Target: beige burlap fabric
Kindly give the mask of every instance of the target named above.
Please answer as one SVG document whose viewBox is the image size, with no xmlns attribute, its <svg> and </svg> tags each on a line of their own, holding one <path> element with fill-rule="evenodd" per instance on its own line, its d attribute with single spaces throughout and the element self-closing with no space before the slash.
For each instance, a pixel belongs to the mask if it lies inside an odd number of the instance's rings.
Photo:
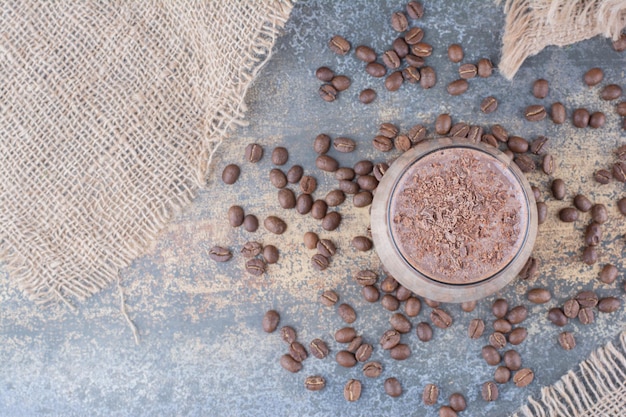
<svg viewBox="0 0 626 417">
<path fill-rule="evenodd" d="M 190 202 L 207 177 L 213 153 L 231 125 L 243 120 L 245 91 L 268 55 L 292 8 L 291 0 L 105 1 L 55 1 L 21 0 L 0 3 L 0 260 L 4 261 L 11 280 L 36 302 L 87 298 L 117 279 L 119 270 L 144 252 L 174 214 Z"/>
<path fill-rule="evenodd" d="M 502 55 L 499 65 L 499 71 L 507 79 L 511 80 L 526 58 L 536 54 L 549 45 L 564 46 L 600 35 L 617 40 L 626 24 L 626 0 L 506 0 L 504 10 L 506 14 L 505 31 L 503 37 Z"/>
<path fill-rule="evenodd" d="M 581 363 L 577 369 L 570 371 L 551 387 L 542 388 L 541 398 L 537 400 L 530 398 L 527 405 L 512 417 L 621 417 L 626 416 L 626 331 L 620 335 L 617 345 L 610 343 L 594 352 L 587 360 Z"/>
</svg>

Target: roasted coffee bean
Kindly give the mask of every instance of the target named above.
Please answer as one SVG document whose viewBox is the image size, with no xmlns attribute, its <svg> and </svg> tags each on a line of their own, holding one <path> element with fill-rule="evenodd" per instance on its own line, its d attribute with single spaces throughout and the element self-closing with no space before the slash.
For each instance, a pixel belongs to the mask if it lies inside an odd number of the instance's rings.
<svg viewBox="0 0 626 417">
<path fill-rule="evenodd" d="M 312 194 L 315 190 L 317 187 L 317 182 L 315 178 L 311 176 L 306 175 L 301 178 L 300 183 L 299 182 L 301 191 L 305 194 Z"/>
<path fill-rule="evenodd" d="M 440 302 L 432 300 L 425 298 L 424 297 L 424 302 L 430 307 L 434 309 L 434 308 L 438 308 L 441 304 Z"/>
<path fill-rule="evenodd" d="M 307 390 L 314 391 L 318 391 L 322 390 L 325 386 L 326 382 L 324 378 L 321 376 L 310 376 L 305 379 L 304 385 Z"/>
<path fill-rule="evenodd" d="M 477 301 L 467 301 L 462 303 L 461 304 L 461 310 L 465 312 L 473 312 L 477 305 Z"/>
<path fill-rule="evenodd" d="M 514 371 L 521 369 L 522 360 L 521 355 L 517 351 L 513 350 L 509 350 L 504 353 L 503 358 L 504 362 L 506 366 L 509 370 Z"/>
<path fill-rule="evenodd" d="M 621 160 L 614 163 L 612 171 L 613 178 L 623 183 L 626 182 L 626 161 L 621 161 Z"/>
<path fill-rule="evenodd" d="M 414 317 L 418 315 L 421 310 L 421 303 L 419 299 L 415 297 L 410 297 L 406 300 L 405 304 L 404 309 L 405 307 L 405 313 L 410 317 Z"/>
<path fill-rule="evenodd" d="M 349 324 L 354 322 L 355 321 L 356 321 L 357 316 L 355 310 L 349 305 L 344 303 L 339 306 L 337 311 L 338 311 L 339 316 L 341 317 L 343 321 Z"/>
<path fill-rule="evenodd" d="M 213 246 L 209 251 L 209 256 L 213 261 L 220 262 L 225 262 L 231 259 L 232 258 L 232 254 L 230 250 L 226 248 L 219 246 Z"/>
<path fill-rule="evenodd" d="M 246 242 L 242 248 L 241 252 L 244 257 L 249 259 L 250 258 L 254 257 L 260 254 L 263 248 L 262 244 L 258 242 L 250 241 Z"/>
<path fill-rule="evenodd" d="M 546 303 L 551 300 L 551 295 L 549 290 L 544 288 L 534 288 L 529 290 L 527 294 L 527 299 L 531 302 L 537 304 L 542 304 Z"/>
<path fill-rule="evenodd" d="M 349 352 L 345 350 L 342 350 L 337 353 L 335 357 L 336 361 L 340 366 L 348 368 L 353 367 L 357 364 L 357 361 L 353 353 Z"/>
<path fill-rule="evenodd" d="M 471 125 L 473 126 L 470 126 L 467 138 L 470 142 L 476 143 L 480 142 L 481 138 L 483 135 L 483 128 L 479 126 L 475 125 Z"/>
<path fill-rule="evenodd" d="M 331 85 L 339 92 L 347 90 L 350 86 L 351 85 L 351 81 L 347 76 L 343 75 L 339 75 L 334 77 L 331 81 Z"/>
<path fill-rule="evenodd" d="M 496 299 L 492 305 L 492 311 L 493 315 L 497 318 L 503 318 L 506 316 L 508 309 L 508 302 L 501 298 L 500 299 Z"/>
<path fill-rule="evenodd" d="M 453 320 L 449 314 L 443 310 L 439 308 L 434 308 L 430 314 L 430 318 L 433 324 L 438 327 L 443 329 L 448 328 L 452 324 Z"/>
<path fill-rule="evenodd" d="M 298 361 L 297 361 L 289 354 L 284 354 L 280 359 L 280 363 L 282 367 L 286 370 L 290 372 L 295 373 L 299 372 L 302 368 L 302 364 Z"/>
<path fill-rule="evenodd" d="M 462 64 L 459 68 L 458 72 L 461 79 L 469 79 L 473 78 L 477 75 L 478 71 L 477 67 L 474 64 L 468 63 L 464 64 Z"/>
<path fill-rule="evenodd" d="M 373 102 L 376 99 L 377 95 L 376 91 L 368 88 L 361 91 L 359 95 L 359 101 L 364 104 L 369 104 Z"/>
<path fill-rule="evenodd" d="M 338 93 L 338 91 L 330 84 L 324 84 L 319 88 L 318 92 L 320 96 L 324 101 L 328 102 L 332 102 L 336 100 Z"/>
<path fill-rule="evenodd" d="M 622 101 L 616 105 L 616 111 L 619 116 L 626 117 L 626 101 Z M 623 144 L 621 148 L 625 148 Z M 624 159 L 622 158 L 620 157 L 620 159 Z"/>
<path fill-rule="evenodd" d="M 389 167 L 386 163 L 377 163 L 379 164 L 374 165 L 373 172 L 373 174 L 378 181 L 381 181 L 385 173 Z"/>
<path fill-rule="evenodd" d="M 396 330 L 392 329 L 393 330 L 387 330 L 382 336 L 380 340 L 380 344 L 383 349 L 387 350 L 391 349 L 399 344 L 401 337 L 400 333 Z"/>
<path fill-rule="evenodd" d="M 327 155 L 321 155 L 316 158 L 315 164 L 317 168 L 323 171 L 328 172 L 334 172 L 338 169 L 339 165 L 337 160 Z"/>
<path fill-rule="evenodd" d="M 418 19 L 422 17 L 424 13 L 424 9 L 422 4 L 420 2 L 416 1 L 410 1 L 407 5 L 406 7 L 407 13 L 412 19 Z"/>
<path fill-rule="evenodd" d="M 506 143 L 509 139 L 508 133 L 506 129 L 500 125 L 496 124 L 491 127 L 491 131 L 493 135 L 498 141 Z"/>
<path fill-rule="evenodd" d="M 566 326 L 565 325 L 569 322 L 568 318 L 560 308 L 557 307 L 551 308 L 548 313 L 548 319 L 554 324 L 560 327 Z"/>
<path fill-rule="evenodd" d="M 322 340 L 317 338 L 313 340 L 312 340 L 309 346 L 312 355 L 319 359 L 323 359 L 329 354 L 329 350 L 326 343 Z"/>
<path fill-rule="evenodd" d="M 387 276 L 380 284 L 380 288 L 383 292 L 388 293 L 393 293 L 399 285 L 397 281 L 391 276 Z"/>
<path fill-rule="evenodd" d="M 309 194 L 301 194 L 297 197 L 296 202 L 296 210 L 299 214 L 303 215 L 308 213 L 311 211 L 313 204 L 313 200 L 311 195 Z"/>
<path fill-rule="evenodd" d="M 616 279 L 618 274 L 618 270 L 617 269 L 614 265 L 610 264 L 606 264 L 601 271 L 599 275 L 599 277 L 600 281 L 606 284 L 612 284 Z"/>
<path fill-rule="evenodd" d="M 452 120 L 449 114 L 441 114 L 436 118 L 435 125 L 435 129 L 437 134 L 442 135 L 447 135 L 450 131 L 452 123 Z"/>
<path fill-rule="evenodd" d="M 455 124 L 450 128 L 450 130 L 448 134 L 453 137 L 455 137 L 466 138 L 469 132 L 470 126 L 464 122 L 460 122 Z"/>
<path fill-rule="evenodd" d="M 589 123 L 589 127 L 594 128 L 600 128 L 605 125 L 606 118 L 603 112 L 595 112 L 590 115 Z"/>
<path fill-rule="evenodd" d="M 316 137 L 313 144 L 314 151 L 319 154 L 325 154 L 330 149 L 331 143 L 331 139 L 328 135 L 324 134 L 320 134 L 316 136 Z"/>
<path fill-rule="evenodd" d="M 514 376 L 513 381 L 517 387 L 524 387 L 530 384 L 534 379 L 534 373 L 531 369 L 527 368 L 520 369 Z"/>
<path fill-rule="evenodd" d="M 484 400 L 489 402 L 497 400 L 498 396 L 498 389 L 495 383 L 491 381 L 488 381 L 483 384 L 481 393 Z"/>
<path fill-rule="evenodd" d="M 586 109 L 579 109 L 581 108 L 574 110 L 572 117 L 572 122 L 575 127 L 580 128 L 584 128 L 588 126 L 590 114 L 589 113 Z"/>
<path fill-rule="evenodd" d="M 407 43 L 403 37 L 398 37 L 393 41 L 392 46 L 392 47 L 394 51 L 400 59 L 404 58 L 409 52 L 409 47 Z M 415 29 L 419 29 L 418 28 L 414 28 L 409 31 L 409 33 Z M 408 38 L 408 33 L 407 36 Z"/>
<path fill-rule="evenodd" d="M 603 79 L 604 74 L 603 73 L 602 69 L 595 67 L 597 68 L 592 68 L 585 73 L 583 77 L 583 81 L 589 86 L 594 86 L 600 83 Z"/>
<path fill-rule="evenodd" d="M 387 378 L 384 382 L 384 389 L 387 394 L 388 395 L 392 397 L 399 397 L 402 393 L 402 387 L 400 383 L 397 378 L 393 377 L 389 378 Z"/>
<path fill-rule="evenodd" d="M 357 336 L 349 343 L 347 348 L 345 349 L 348 351 L 356 354 L 357 351 L 363 343 L 363 339 L 361 336 Z"/>
<path fill-rule="evenodd" d="M 324 218 L 326 216 L 328 207 L 326 202 L 323 200 L 315 200 L 312 205 L 311 210 L 311 216 L 315 219 L 320 220 Z"/>
<path fill-rule="evenodd" d="M 563 310 L 564 315 L 569 318 L 576 318 L 580 309 L 580 305 L 576 299 L 569 299 L 564 303 Z"/>
<path fill-rule="evenodd" d="M 393 50 L 388 50 L 383 53 L 382 58 L 383 62 L 388 69 L 395 69 L 399 68 L 401 64 L 401 60 L 397 53 Z"/>
<path fill-rule="evenodd" d="M 327 67 L 324 66 L 317 69 L 315 74 L 317 78 L 321 81 L 326 82 L 330 82 L 335 75 L 334 71 Z"/>
<path fill-rule="evenodd" d="M 351 47 L 350 43 L 346 39 L 339 35 L 334 35 L 330 40 L 328 45 L 331 50 L 337 54 L 342 55 L 346 55 L 349 51 Z"/>
<path fill-rule="evenodd" d="M 514 325 L 518 324 L 522 322 L 527 318 L 528 312 L 525 306 L 515 306 L 517 307 L 512 308 L 507 315 L 506 318 L 510 323 Z"/>
<path fill-rule="evenodd" d="M 240 174 L 240 169 L 238 165 L 234 164 L 228 164 L 224 169 L 222 173 L 222 180 L 225 184 L 230 185 L 234 184 L 238 179 Z"/>
<path fill-rule="evenodd" d="M 289 352 L 292 358 L 297 361 L 300 362 L 304 361 L 308 356 L 308 355 L 304 347 L 299 342 L 295 341 L 290 344 L 289 348 Z"/>
<path fill-rule="evenodd" d="M 586 325 L 593 323 L 595 319 L 594 314 L 594 312 L 592 308 L 581 308 L 578 315 L 578 318 L 581 324 Z"/>
<path fill-rule="evenodd" d="M 616 204 L 619 211 L 622 215 L 626 216 L 626 196 L 625 198 L 622 198 L 616 202 L 618 203 Z"/>
<path fill-rule="evenodd" d="M 424 389 L 422 399 L 424 404 L 428 406 L 431 406 L 436 404 L 438 400 L 439 394 L 439 389 L 436 385 L 432 384 L 427 384 Z"/>
<path fill-rule="evenodd" d="M 522 154 L 523 155 L 516 155 L 514 160 L 515 164 L 519 167 L 521 171 L 526 173 L 531 172 L 533 172 L 536 168 L 535 162 L 534 161 L 530 156 Z"/>
<path fill-rule="evenodd" d="M 353 205 L 356 207 L 365 207 L 371 204 L 373 199 L 372 193 L 368 191 L 363 191 L 358 193 L 353 196 Z"/>
<path fill-rule="evenodd" d="M 236 206 L 231 206 L 228 210 L 228 218 L 229 224 L 233 227 L 238 227 L 242 225 L 244 221 L 244 211 L 242 207 L 235 205 Z"/>
<path fill-rule="evenodd" d="M 566 190 L 564 181 L 561 179 L 554 179 L 551 185 L 551 190 L 553 195 L 555 199 L 559 200 L 563 200 L 565 196 Z"/>
<path fill-rule="evenodd" d="M 451 62 L 456 63 L 460 62 L 462 61 L 464 57 L 464 53 L 461 45 L 457 44 L 451 44 L 448 48 L 448 57 Z"/>
<path fill-rule="evenodd" d="M 590 308 L 595 307 L 598 303 L 598 297 L 596 293 L 590 290 L 580 291 L 576 296 L 575 299 L 581 307 L 586 308 Z"/>
<path fill-rule="evenodd" d="M 507 145 L 509 149 L 516 153 L 523 153 L 527 152 L 529 148 L 529 144 L 527 140 L 521 137 L 517 136 L 512 136 L 508 139 Z"/>
<path fill-rule="evenodd" d="M 606 297 L 599 300 L 598 305 L 598 310 L 603 313 L 612 313 L 616 311 L 620 308 L 621 304 L 621 299 L 614 297 Z"/>
<path fill-rule="evenodd" d="M 265 273 L 266 269 L 266 265 L 264 261 L 260 259 L 256 258 L 255 258 L 247 260 L 246 263 L 246 272 L 256 276 L 259 276 Z"/>
<path fill-rule="evenodd" d="M 546 203 L 542 202 L 538 202 L 536 203 L 537 207 L 538 219 L 538 224 L 543 224 L 547 218 L 547 214 L 548 208 Z"/>
<path fill-rule="evenodd" d="M 303 175 L 303 169 L 302 167 L 298 165 L 293 165 L 288 171 L 286 175 L 286 179 L 288 183 L 294 184 L 299 182 Z M 279 188 L 283 188 L 278 186 L 277 186 Z M 278 170 L 279 171 L 282 173 L 282 171 Z"/>
<path fill-rule="evenodd" d="M 490 345 L 486 345 L 485 347 L 484 345 L 481 351 L 481 354 L 486 363 L 492 366 L 494 366 L 500 363 L 501 359 L 501 357 L 496 348 Z"/>
<path fill-rule="evenodd" d="M 468 329 L 468 336 L 472 339 L 477 339 L 481 337 L 484 331 L 485 327 L 485 325 L 482 319 L 481 319 L 476 318 L 471 320 Z"/>
<path fill-rule="evenodd" d="M 363 365 L 363 374 L 367 377 L 372 378 L 376 378 L 381 375 L 383 369 L 381 364 L 378 362 L 372 361 L 374 362 L 369 362 Z"/>
<path fill-rule="evenodd" d="M 410 140 L 407 135 L 400 135 L 395 139 L 394 143 L 396 148 L 397 149 L 402 152 L 406 152 L 407 151 L 411 148 L 412 144 Z"/>
<path fill-rule="evenodd" d="M 280 320 L 280 316 L 278 312 L 274 310 L 270 310 L 265 313 L 262 322 L 262 327 L 265 332 L 270 333 L 274 332 L 277 328 Z"/>
<path fill-rule="evenodd" d="M 454 411 L 459 412 L 460 412 L 465 410 L 467 406 L 465 398 L 462 394 L 458 393 L 453 393 L 449 398 L 449 402 L 450 406 Z"/>
<path fill-rule="evenodd" d="M 591 209 L 591 214 L 592 220 L 600 224 L 604 224 L 608 219 L 608 213 L 605 205 L 603 204 L 595 204 Z"/>
<path fill-rule="evenodd" d="M 392 150 L 394 146 L 393 144 L 393 140 L 389 138 L 382 136 L 379 135 L 374 138 L 372 142 L 374 147 L 378 150 L 382 152 L 388 152 Z"/>
<path fill-rule="evenodd" d="M 350 343 L 356 336 L 356 332 L 354 328 L 350 327 L 345 327 L 340 329 L 335 332 L 335 340 L 340 343 Z"/>
<path fill-rule="evenodd" d="M 375 286 L 371 285 L 367 285 L 362 288 L 362 294 L 365 300 L 372 303 L 378 301 L 380 296 L 380 294 L 378 290 Z"/>
<path fill-rule="evenodd" d="M 343 168 L 338 168 L 335 172 L 335 177 L 338 181 L 345 180 L 350 180 L 354 179 L 355 175 L 355 171 L 351 168 L 345 167 L 341 167 Z"/>
<path fill-rule="evenodd" d="M 498 102 L 493 96 L 489 96 L 489 97 L 484 98 L 481 103 L 480 108 L 483 113 L 488 114 L 492 113 L 496 110 L 498 106 Z"/>
<path fill-rule="evenodd" d="M 255 163 L 261 160 L 261 159 L 263 155 L 263 149 L 261 145 L 254 143 L 247 145 L 245 149 L 245 158 L 248 162 Z"/>
<path fill-rule="evenodd" d="M 339 189 L 345 193 L 346 194 L 355 194 L 360 190 L 359 186 L 355 182 L 347 180 L 340 180 L 338 186 L 339 184 Z"/>
<path fill-rule="evenodd" d="M 433 330 L 429 323 L 425 322 L 420 322 L 416 327 L 416 333 L 419 340 L 423 342 L 427 342 L 431 340 L 433 336 Z"/>
<path fill-rule="evenodd" d="M 424 37 L 424 33 L 422 29 L 418 27 L 414 27 L 410 29 L 409 29 L 407 33 L 405 34 L 404 39 L 405 43 L 409 45 L 415 45 L 419 43 L 423 38 Z M 408 49 L 407 47 L 407 52 L 402 57 L 408 55 Z"/>
<path fill-rule="evenodd" d="M 535 278 L 537 274 L 539 266 L 539 261 L 533 257 L 529 257 L 527 261 L 522 269 L 519 274 L 520 278 L 523 280 L 531 280 Z"/>
<path fill-rule="evenodd" d="M 372 345 L 368 344 L 362 344 L 357 350 L 355 354 L 355 358 L 356 358 L 358 362 L 365 362 L 370 359 L 373 349 Z"/>
<path fill-rule="evenodd" d="M 487 58 L 483 58 L 478 61 L 478 75 L 483 78 L 485 78 L 490 77 L 493 71 L 493 65 L 491 61 Z"/>
<path fill-rule="evenodd" d="M 318 271 L 322 271 L 328 268 L 330 262 L 328 258 L 320 254 L 315 254 L 311 259 L 311 264 L 314 269 Z"/>
<path fill-rule="evenodd" d="M 421 67 L 420 74 L 421 74 L 420 83 L 421 87 L 425 89 L 429 89 L 433 87 L 436 83 L 436 74 L 433 68 L 427 66 Z"/>
<path fill-rule="evenodd" d="M 395 12 L 392 14 L 391 21 L 391 25 L 394 30 L 398 32 L 403 32 L 407 30 L 408 26 L 408 22 L 406 16 L 403 12 Z"/>
<path fill-rule="evenodd" d="M 355 56 L 360 60 L 364 62 L 369 63 L 376 61 L 376 52 L 370 47 L 363 45 L 359 45 L 355 50 Z M 325 81 L 327 80 L 322 80 Z"/>
<path fill-rule="evenodd" d="M 579 194 L 574 197 L 573 202 L 575 207 L 579 210 L 583 212 L 587 212 L 591 210 L 591 208 L 593 205 L 591 201 L 585 196 L 581 194 Z"/>
<path fill-rule="evenodd" d="M 602 229 L 600 224 L 593 222 L 586 227 L 585 234 L 585 244 L 589 246 L 597 246 L 601 242 L 602 236 Z"/>
<path fill-rule="evenodd" d="M 548 94 L 549 90 L 549 85 L 547 80 L 543 79 L 538 79 L 533 83 L 532 94 L 537 98 L 541 99 L 545 98 Z"/>
<path fill-rule="evenodd" d="M 293 191 L 287 188 L 283 188 L 278 191 L 278 199 L 280 206 L 284 209 L 293 209 L 296 205 L 296 197 Z"/>
<path fill-rule="evenodd" d="M 595 246 L 589 246 L 584 249 L 584 250 L 582 254 L 581 259 L 584 263 L 588 265 L 592 265 L 596 263 L 598 259 L 598 256 L 597 251 Z"/>
<path fill-rule="evenodd" d="M 416 68 L 421 68 L 423 67 L 425 63 L 425 59 L 422 57 L 420 57 L 410 54 L 405 57 L 405 59 L 406 63 L 410 66 Z M 420 74 L 420 80 L 421 78 L 421 72 Z"/>
<path fill-rule="evenodd" d="M 508 333 L 512 330 L 512 326 L 510 322 L 507 320 L 502 318 L 494 321 L 493 325 L 494 331 L 499 332 L 504 334 Z"/>
<path fill-rule="evenodd" d="M 450 95 L 455 96 L 460 95 L 466 92 L 469 86 L 469 83 L 464 79 L 459 79 L 452 82 L 447 86 L 447 90 Z"/>
<path fill-rule="evenodd" d="M 368 270 L 359 270 L 354 276 L 357 283 L 364 286 L 370 286 L 376 283 L 378 279 L 378 275 L 374 271 Z"/>
<path fill-rule="evenodd" d="M 372 175 L 361 175 L 357 180 L 357 184 L 359 185 L 362 190 L 371 191 L 373 191 L 377 187 L 379 183 L 377 179 Z"/>
<path fill-rule="evenodd" d="M 367 175 L 371 173 L 373 169 L 373 164 L 371 161 L 367 160 L 361 160 L 355 164 L 352 171 L 358 175 L 363 176 Z"/>
<path fill-rule="evenodd" d="M 571 207 L 567 207 L 562 209 L 559 211 L 559 217 L 561 221 L 566 222 L 573 222 L 577 220 L 578 218 L 578 212 L 575 208 Z"/>
<path fill-rule="evenodd" d="M 400 301 L 405 301 L 409 299 L 412 295 L 412 291 L 402 285 L 399 285 L 396 292 L 396 298 Z"/>
<path fill-rule="evenodd" d="M 410 321 L 401 313 L 394 313 L 390 318 L 390 323 L 393 329 L 397 330 L 400 333 L 408 333 L 411 329 L 412 326 Z"/>
<path fill-rule="evenodd" d="M 392 73 L 391 73 L 385 80 L 384 84 L 387 90 L 390 91 L 396 91 L 401 87 L 404 80 L 403 76 L 401 71 L 396 71 Z"/>
<path fill-rule="evenodd" d="M 274 187 L 281 189 L 285 187 L 288 183 L 288 179 L 285 175 L 281 170 L 277 168 L 273 168 L 270 172 L 269 177 L 270 181 Z"/>
<path fill-rule="evenodd" d="M 504 366 L 498 366 L 495 371 L 494 374 L 494 379 L 496 383 L 502 384 L 507 383 L 510 379 L 511 371 L 508 367 Z"/>
<path fill-rule="evenodd" d="M 552 104 L 551 109 L 551 120 L 556 124 L 561 124 L 565 122 L 566 118 L 566 110 L 563 104 L 559 102 L 556 102 Z"/>
<path fill-rule="evenodd" d="M 496 331 L 489 336 L 489 341 L 490 345 L 491 345 L 497 349 L 501 349 L 505 347 L 507 342 L 506 337 L 501 333 Z"/>
<path fill-rule="evenodd" d="M 606 86 L 601 90 L 600 94 L 600 98 L 607 101 L 614 100 L 620 98 L 622 94 L 622 89 L 619 85 L 613 84 L 611 84 Z"/>
<path fill-rule="evenodd" d="M 344 397 L 347 401 L 352 402 L 359 400 L 361 393 L 362 387 L 360 381 L 354 379 L 350 379 L 344 387 Z"/>
<path fill-rule="evenodd" d="M 570 332 L 565 332 L 559 333 L 558 339 L 560 346 L 565 350 L 569 350 L 573 349 L 576 345 L 575 339 L 573 334 Z"/>
<path fill-rule="evenodd" d="M 353 238 L 351 243 L 354 248 L 359 251 L 368 251 L 373 247 L 373 243 L 370 239 L 365 236 L 357 236 Z"/>
<path fill-rule="evenodd" d="M 545 107 L 541 105 L 531 105 L 526 108 L 524 113 L 525 117 L 528 121 L 534 122 L 542 120 L 546 117 L 547 113 Z"/>
<path fill-rule="evenodd" d="M 264 221 L 264 227 L 270 232 L 278 235 L 282 234 L 286 231 L 287 227 L 286 223 L 281 219 L 275 216 L 268 216 Z"/>
<path fill-rule="evenodd" d="M 245 230 L 252 233 L 257 231 L 259 226 L 258 218 L 254 215 L 253 214 L 249 214 L 244 217 L 243 224 Z"/>
<path fill-rule="evenodd" d="M 321 294 L 320 298 L 320 302 L 326 306 L 334 306 L 338 301 L 339 300 L 339 296 L 334 291 L 330 290 L 326 290 Z"/>
<path fill-rule="evenodd" d="M 287 162 L 288 158 L 288 152 L 286 148 L 282 147 L 275 147 L 272 152 L 271 159 L 273 164 L 281 166 L 285 164 Z"/>
<path fill-rule="evenodd" d="M 335 207 L 340 205 L 344 202 L 346 197 L 344 192 L 342 190 L 336 189 L 331 191 L 326 195 L 325 200 L 326 204 L 331 207 Z"/>
<path fill-rule="evenodd" d="M 612 178 L 612 173 L 609 171 L 605 169 L 600 169 L 594 173 L 594 178 L 598 183 L 603 184 L 608 184 Z"/>
<path fill-rule="evenodd" d="M 377 78 L 380 78 L 385 76 L 387 72 L 387 68 L 383 65 L 379 63 L 375 62 L 371 62 L 366 65 L 365 71 L 370 75 Z"/>
<path fill-rule="evenodd" d="M 424 42 L 420 42 L 416 44 L 411 46 L 411 50 L 412 54 L 416 56 L 426 58 L 424 57 L 429 57 L 432 53 L 433 47 L 429 44 Z"/>
</svg>

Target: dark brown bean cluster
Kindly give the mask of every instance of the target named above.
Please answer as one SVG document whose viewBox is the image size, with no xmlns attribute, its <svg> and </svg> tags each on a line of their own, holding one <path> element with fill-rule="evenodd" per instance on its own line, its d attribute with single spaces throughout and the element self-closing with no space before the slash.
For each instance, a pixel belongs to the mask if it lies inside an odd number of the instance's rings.
<svg viewBox="0 0 626 417">
<path fill-rule="evenodd" d="M 594 179 L 600 184 L 606 184 L 610 183 L 612 179 L 616 180 L 623 183 L 626 183 L 626 145 L 623 145 L 614 150 L 617 159 L 612 165 L 612 166 L 605 169 L 600 169 L 594 173 Z"/>
<path fill-rule="evenodd" d="M 336 100 L 340 92 L 347 90 L 351 84 L 350 78 L 344 75 L 336 75 L 333 70 L 325 66 L 324 66 L 317 69 L 315 73 L 316 77 L 321 81 L 325 83 L 320 86 L 318 91 L 321 98 L 327 102 L 332 102 Z M 347 50 L 349 50 L 349 43 L 344 39 L 339 36 L 336 36 L 331 39 L 331 45 L 336 45 L 340 44 L 345 46 L 347 44 Z"/>
</svg>

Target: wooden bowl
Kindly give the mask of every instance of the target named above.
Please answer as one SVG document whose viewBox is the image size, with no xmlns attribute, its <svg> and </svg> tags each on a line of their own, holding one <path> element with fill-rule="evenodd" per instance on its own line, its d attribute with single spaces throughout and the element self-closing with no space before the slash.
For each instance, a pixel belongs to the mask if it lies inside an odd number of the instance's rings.
<svg viewBox="0 0 626 417">
<path fill-rule="evenodd" d="M 481 143 L 471 143 L 466 140 L 441 138 L 425 141 L 406 152 L 393 163 L 384 175 L 378 187 L 372 204 L 371 217 L 371 229 L 375 248 L 385 268 L 398 282 L 415 293 L 432 300 L 443 302 L 463 302 L 481 299 L 501 289 L 517 276 L 530 256 L 535 242 L 537 231 L 537 210 L 533 192 L 525 176 L 507 155 L 492 147 Z M 526 216 L 522 242 L 517 251 L 510 261 L 495 273 L 482 280 L 472 283 L 451 284 L 430 277 L 421 272 L 410 262 L 406 259 L 393 236 L 391 216 L 394 191 L 404 179 L 406 174 L 416 161 L 439 150 L 454 148 L 470 149 L 482 152 L 489 158 L 493 158 L 496 166 L 503 166 L 503 170 L 508 170 L 507 177 L 517 184 L 523 195 L 520 199 Z"/>
</svg>

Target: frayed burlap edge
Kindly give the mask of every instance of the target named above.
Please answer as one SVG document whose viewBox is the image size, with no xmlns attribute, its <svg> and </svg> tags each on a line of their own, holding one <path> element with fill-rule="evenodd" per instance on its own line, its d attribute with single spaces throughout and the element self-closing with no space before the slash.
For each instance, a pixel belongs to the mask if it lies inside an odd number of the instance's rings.
<svg viewBox="0 0 626 417">
<path fill-rule="evenodd" d="M 526 58 L 536 54 L 549 45 L 563 46 L 571 44 L 600 35 L 616 40 L 626 25 L 626 0 L 595 0 L 583 2 L 570 0 L 507 0 L 504 4 L 504 11 L 506 16 L 501 59 L 498 67 L 501 74 L 507 79 L 511 80 Z M 501 0 L 495 2 L 500 4 Z"/>
<path fill-rule="evenodd" d="M 577 370 L 571 370 L 552 386 L 542 388 L 540 401 L 529 397 L 527 405 L 521 408 L 513 417 L 590 417 L 602 416 L 607 417 L 626 416 L 626 331 L 621 333 L 617 345 L 610 343 L 591 354 L 589 358 L 580 364 Z"/>
</svg>

